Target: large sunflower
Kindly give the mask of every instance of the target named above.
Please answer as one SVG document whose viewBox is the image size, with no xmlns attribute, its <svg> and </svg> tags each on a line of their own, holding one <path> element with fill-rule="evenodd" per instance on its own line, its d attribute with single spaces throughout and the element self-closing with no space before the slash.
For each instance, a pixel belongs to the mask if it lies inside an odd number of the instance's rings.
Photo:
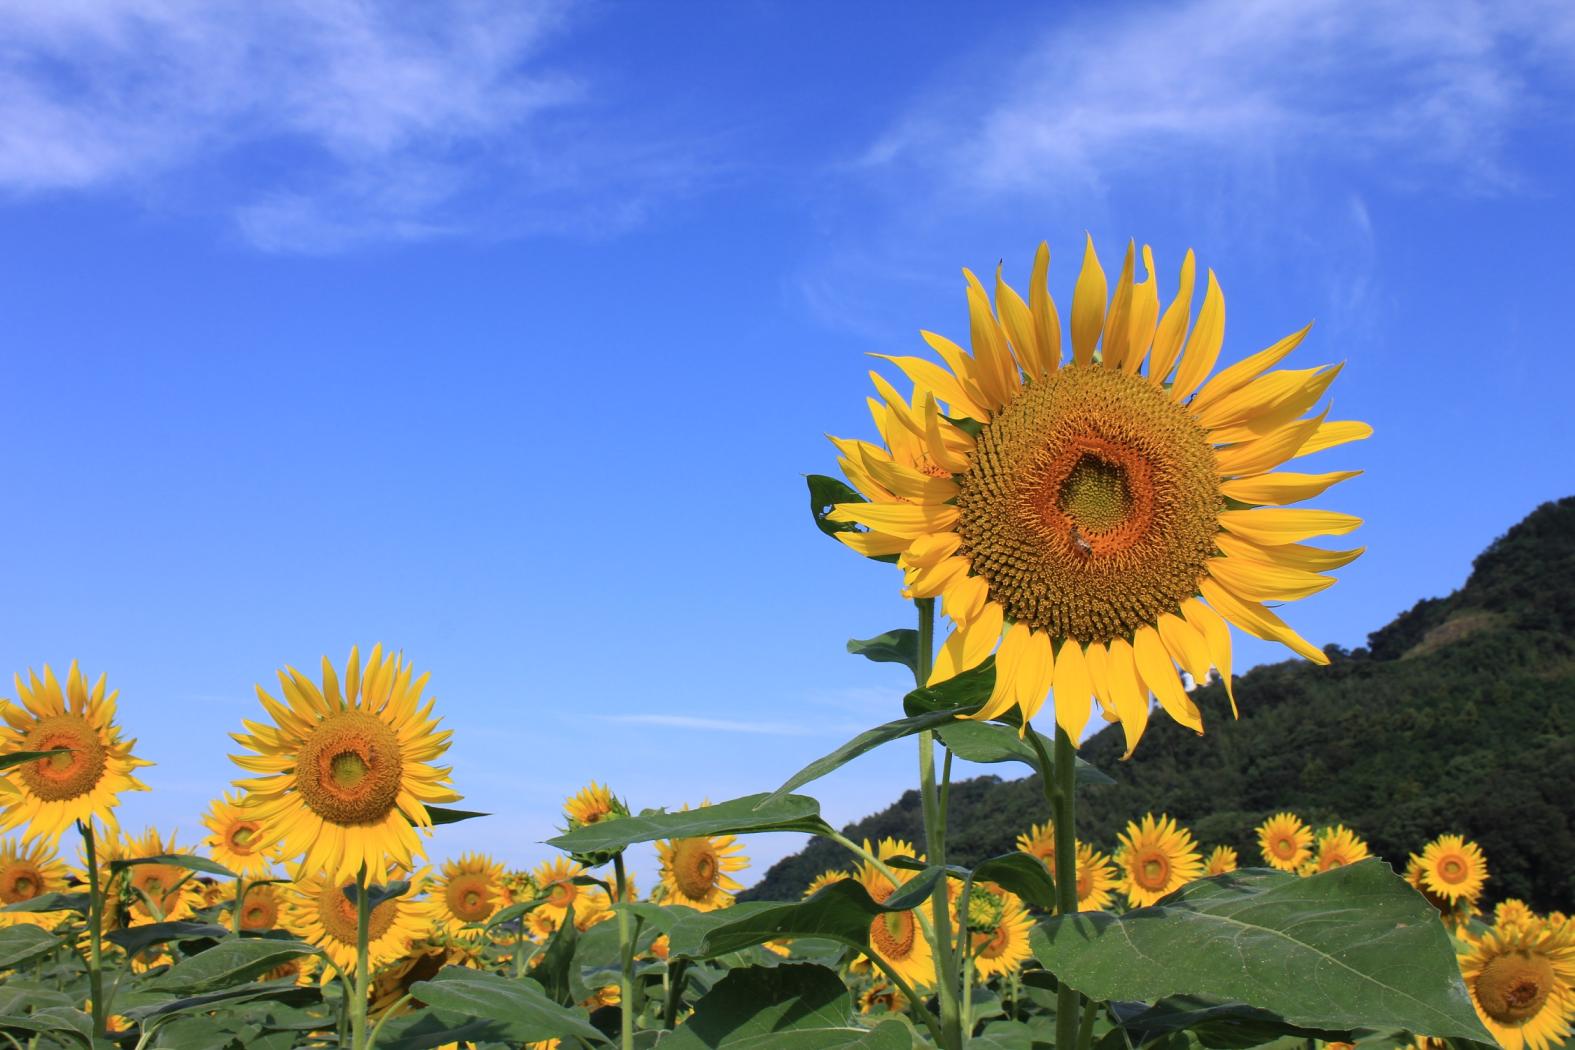
<svg viewBox="0 0 1575 1050">
<path fill-rule="evenodd" d="M 933 986 L 936 977 L 932 950 L 919 921 L 916 910 L 883 913 L 871 921 L 869 929 L 870 951 L 912 985 Z M 872 899 L 881 903 L 892 895 L 898 886 L 910 880 L 914 873 L 906 869 L 890 869 L 897 880 L 896 884 L 866 859 L 859 867 L 857 877 Z M 922 860 L 909 843 L 887 838 L 872 849 L 867 839 L 864 843 L 865 852 L 875 854 L 883 863 L 897 856 L 910 856 Z"/>
<path fill-rule="evenodd" d="M 325 874 L 302 878 L 290 886 L 287 908 L 289 927 L 320 948 L 328 958 L 345 971 L 354 973 L 357 959 L 358 910 L 344 890 L 355 886 L 355 880 L 334 879 Z M 421 895 L 427 874 L 424 869 L 409 875 L 401 869 L 380 866 L 369 874 L 370 880 L 384 884 L 409 880 L 411 887 L 407 894 L 379 902 L 370 911 L 368 931 L 368 966 L 371 970 L 405 956 L 412 943 L 428 935 L 433 920 L 432 902 Z M 321 980 L 326 983 L 333 972 L 325 968 Z"/>
<path fill-rule="evenodd" d="M 0 773 L 0 829 L 21 828 L 24 839 L 57 843 L 62 832 L 75 822 L 96 818 L 109 825 L 121 791 L 149 789 L 132 774 L 138 768 L 152 764 L 131 754 L 136 740 L 123 740 L 115 719 L 118 691 L 106 692 L 106 680 L 102 674 L 90 689 L 75 660 L 70 665 L 64 694 L 50 667 L 44 666 L 42 680 L 30 669 L 26 683 L 19 674 L 14 678 L 20 704 L 0 699 L 0 753 L 58 751 L 65 752 L 22 764 Z"/>
<path fill-rule="evenodd" d="M 244 806 L 245 798 L 226 791 L 223 797 L 212 802 L 202 822 L 212 833 L 205 842 L 210 858 L 249 880 L 270 877 L 275 851 L 261 847 L 260 838 L 261 826 L 253 814 Z"/>
<path fill-rule="evenodd" d="M 1112 298 L 1090 238 L 1073 297 L 1070 321 L 1071 360 L 1063 362 L 1060 319 L 1048 291 L 1048 246 L 1039 247 L 1027 303 L 996 275 L 996 314 L 979 279 L 965 270 L 973 352 L 929 331 L 922 335 L 945 364 L 918 357 L 888 357 L 916 384 L 911 400 L 873 373 L 880 398 L 870 402 L 885 445 L 835 438 L 843 471 L 868 502 L 836 504 L 827 520 L 864 526 L 837 535 L 866 556 L 899 555 L 908 597 L 938 597 L 955 627 L 935 662 L 932 684 L 978 665 L 995 653 L 994 693 L 972 717 L 995 718 L 1014 706 L 1030 718 L 1053 689 L 1058 725 L 1078 741 L 1095 698 L 1122 722 L 1129 755 L 1146 727 L 1150 690 L 1173 719 L 1201 733 L 1202 715 L 1181 684 L 1177 664 L 1200 681 L 1216 666 L 1231 694 L 1229 622 L 1322 664 L 1328 658 L 1263 604 L 1313 595 L 1334 581 L 1324 574 L 1361 554 L 1302 546 L 1307 537 L 1350 532 L 1361 522 L 1350 515 L 1283 507 L 1313 497 L 1355 473 L 1270 473 L 1289 460 L 1370 434 L 1364 423 L 1326 421 L 1327 411 L 1303 418 L 1324 395 L 1340 367 L 1269 371 L 1302 341 L 1306 328 L 1205 380 L 1220 355 L 1224 323 L 1224 301 L 1211 272 L 1198 321 L 1187 338 L 1195 276 L 1192 254 L 1183 261 L 1178 294 L 1161 316 L 1150 250 L 1142 250 L 1148 278 L 1136 284 L 1131 246 Z"/>
<path fill-rule="evenodd" d="M 1451 903 L 1463 899 L 1473 902 L 1480 896 L 1488 876 L 1486 859 L 1478 845 L 1467 841 L 1462 836 L 1445 834 L 1439 837 L 1425 847 L 1420 859 L 1423 880 L 1431 892 Z"/>
<path fill-rule="evenodd" d="M 1032 955 L 1028 939 L 1034 924 L 1019 898 L 992 883 L 974 884 L 970 893 L 968 910 L 973 958 L 978 979 L 983 982 L 995 976 L 1017 972 Z"/>
<path fill-rule="evenodd" d="M 659 841 L 656 845 L 660 866 L 661 899 L 663 904 L 682 905 L 702 911 L 711 911 L 733 904 L 733 894 L 743 886 L 729 875 L 748 866 L 748 858 L 742 855 L 743 845 L 733 836 L 693 837 Z"/>
<path fill-rule="evenodd" d="M 446 861 L 432 887 L 432 894 L 438 922 L 453 933 L 467 926 L 486 922 L 506 902 L 508 892 L 505 886 L 503 865 L 485 854 L 467 853 L 456 859 Z"/>
<path fill-rule="evenodd" d="M 1119 837 L 1120 844 L 1115 859 L 1122 872 L 1122 886 L 1132 907 L 1140 907 L 1150 905 L 1202 875 L 1203 862 L 1190 831 L 1180 826 L 1170 816 L 1147 814 L 1141 822 L 1129 822 L 1126 829 Z"/>
<path fill-rule="evenodd" d="M 1078 843 L 1076 855 L 1076 885 L 1079 911 L 1103 910 L 1108 908 L 1113 896 L 1112 891 L 1119 887 L 1118 870 L 1107 855 L 1083 843 Z"/>
<path fill-rule="evenodd" d="M 1310 857 L 1314 836 L 1311 829 L 1293 813 L 1283 812 L 1271 817 L 1256 829 L 1263 860 L 1272 867 L 1284 871 L 1298 871 Z"/>
<path fill-rule="evenodd" d="M 263 775 L 235 783 L 249 793 L 248 809 L 262 825 L 262 845 L 278 844 L 282 855 L 297 859 L 300 872 L 324 872 L 330 880 L 353 879 L 363 865 L 371 872 L 381 871 L 390 858 L 408 869 L 424 851 L 417 827 L 430 834 L 431 820 L 425 805 L 455 802 L 461 797 L 449 788 L 450 768 L 432 765 L 447 749 L 451 732 L 438 730 L 431 700 L 421 701 L 428 675 L 413 678 L 410 663 L 375 646 L 363 671 L 357 649 L 351 649 L 343 693 L 331 662 L 322 659 L 322 689 L 295 669 L 286 667 L 278 676 L 286 703 L 279 703 L 259 686 L 256 692 L 274 724 L 245 722 L 248 732 L 231 736 L 254 753 L 231 756 L 244 770 Z"/>
<path fill-rule="evenodd" d="M 19 904 L 50 893 L 63 892 L 67 887 L 68 870 L 52 845 L 42 841 L 24 843 L 8 840 L 0 844 L 0 906 Z M 30 924 L 52 929 L 69 916 L 66 912 L 0 912 L 0 925 Z"/>
<path fill-rule="evenodd" d="M 1471 940 L 1471 950 L 1459 958 L 1461 972 L 1481 1020 L 1504 1050 L 1544 1050 L 1563 1041 L 1571 1034 L 1570 1022 L 1575 1016 L 1575 929 L 1523 924 L 1492 929 Z"/>
</svg>

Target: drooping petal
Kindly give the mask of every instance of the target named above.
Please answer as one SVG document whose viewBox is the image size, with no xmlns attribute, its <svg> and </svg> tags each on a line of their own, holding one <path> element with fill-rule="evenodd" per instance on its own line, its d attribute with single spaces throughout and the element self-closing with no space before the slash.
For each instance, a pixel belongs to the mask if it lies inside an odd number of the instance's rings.
<svg viewBox="0 0 1575 1050">
<path fill-rule="evenodd" d="M 1057 723 L 1075 745 L 1079 743 L 1089 718 L 1093 688 L 1085 655 L 1079 643 L 1071 639 L 1064 641 L 1055 657 L 1053 688 Z"/>
<path fill-rule="evenodd" d="M 1149 709 L 1147 694 L 1139 677 L 1132 646 L 1125 639 L 1115 638 L 1107 646 L 1107 670 L 1112 696 L 1127 743 L 1127 748 L 1123 758 L 1130 758 L 1147 724 Z"/>
<path fill-rule="evenodd" d="M 1252 601 L 1289 601 L 1301 599 L 1324 590 L 1336 581 L 1332 578 L 1290 567 L 1269 565 L 1249 560 L 1223 557 L 1209 559 L 1205 564 L 1209 574 L 1241 598 Z"/>
<path fill-rule="evenodd" d="M 1000 638 L 1004 618 L 1001 606 L 994 602 L 988 602 L 972 622 L 957 628 L 941 647 L 927 685 L 934 685 L 975 667 L 991 654 Z"/>
<path fill-rule="evenodd" d="M 1326 665 L 1329 661 L 1327 655 L 1296 632 L 1275 614 L 1257 602 L 1240 599 L 1213 579 L 1206 577 L 1199 582 L 1199 590 L 1206 601 L 1220 614 L 1245 631 L 1265 640 L 1279 642 L 1315 663 Z"/>
<path fill-rule="evenodd" d="M 1202 717 L 1196 705 L 1183 689 L 1174 665 L 1155 628 L 1144 626 L 1134 633 L 1133 648 L 1136 666 L 1144 681 L 1157 697 L 1161 706 L 1174 720 L 1200 734 L 1204 731 Z"/>
<path fill-rule="evenodd" d="M 1219 672 L 1232 708 L 1233 717 L 1239 717 L 1233 691 L 1232 662 L 1232 644 L 1228 626 L 1216 612 L 1195 598 L 1184 601 L 1181 606 L 1182 613 L 1187 622 L 1200 632 L 1208 647 L 1212 664 Z"/>
<path fill-rule="evenodd" d="M 855 523 L 895 536 L 915 538 L 927 533 L 949 531 L 959 518 L 959 513 L 955 507 L 889 503 L 847 503 L 835 505 L 832 511 L 825 516 L 828 521 L 843 523 Z"/>
</svg>

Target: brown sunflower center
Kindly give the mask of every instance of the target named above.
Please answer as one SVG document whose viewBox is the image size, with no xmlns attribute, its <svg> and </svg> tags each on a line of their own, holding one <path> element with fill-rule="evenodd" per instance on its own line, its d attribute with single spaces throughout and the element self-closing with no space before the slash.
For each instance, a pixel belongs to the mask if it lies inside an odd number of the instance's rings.
<svg viewBox="0 0 1575 1050">
<path fill-rule="evenodd" d="M 574 901 L 578 892 L 578 887 L 567 879 L 553 883 L 547 890 L 548 904 L 556 908 L 565 909 Z"/>
<path fill-rule="evenodd" d="M 1288 861 L 1294 858 L 1298 851 L 1297 844 L 1293 838 L 1288 835 L 1283 835 L 1271 841 L 1271 850 L 1281 860 Z"/>
<path fill-rule="evenodd" d="M 181 869 L 173 866 L 148 864 L 133 866 L 130 884 L 167 918 L 179 903 L 181 890 L 187 873 Z"/>
<path fill-rule="evenodd" d="M 1544 955 L 1517 949 L 1498 956 L 1488 962 L 1476 979 L 1475 990 L 1484 1012 L 1496 1022 L 1506 1025 L 1519 1025 L 1539 1013 L 1548 999 L 1555 981 L 1555 974 L 1551 961 Z"/>
<path fill-rule="evenodd" d="M 96 729 L 79 715 L 61 714 L 39 720 L 26 735 L 21 750 L 46 751 L 65 749 L 67 753 L 53 755 L 21 765 L 20 772 L 23 781 L 33 795 L 47 802 L 66 801 L 88 793 L 99 783 L 106 771 L 108 755 Z"/>
<path fill-rule="evenodd" d="M 42 893 L 45 880 L 41 871 L 35 865 L 22 861 L 17 861 L 0 870 L 0 902 L 11 904 L 32 899 Z"/>
<path fill-rule="evenodd" d="M 674 881 L 684 896 L 694 900 L 702 900 L 708 897 L 715 888 L 719 871 L 718 858 L 715 850 L 708 839 L 703 838 L 682 839 L 675 843 L 672 867 Z"/>
<path fill-rule="evenodd" d="M 1079 902 L 1087 899 L 1093 891 L 1093 873 L 1088 867 L 1080 867 L 1077 872 L 1076 881 L 1076 892 Z"/>
<path fill-rule="evenodd" d="M 898 960 L 907 958 L 913 951 L 916 935 L 915 919 L 910 911 L 884 913 L 873 920 L 870 927 L 871 946 L 884 958 Z"/>
<path fill-rule="evenodd" d="M 330 884 L 325 886 L 318 898 L 318 916 L 327 934 L 343 944 L 353 946 L 357 945 L 357 907 L 340 886 Z M 369 943 L 374 942 L 387 933 L 397 916 L 398 899 L 388 899 L 374 906 L 369 917 L 368 930 Z"/>
<path fill-rule="evenodd" d="M 260 828 L 259 822 L 244 820 L 231 825 L 227 838 L 229 848 L 237 854 L 248 855 L 256 852 L 252 844 Z"/>
<path fill-rule="evenodd" d="M 394 808 L 402 785 L 403 763 L 400 745 L 394 730 L 374 715 L 359 711 L 346 711 L 328 717 L 313 730 L 300 748 L 296 773 L 297 785 L 306 804 L 322 819 L 340 826 L 372 824 L 381 820 Z"/>
<path fill-rule="evenodd" d="M 1337 848 L 1323 850 L 1319 858 L 1318 871 L 1327 871 L 1340 866 L 1344 866 L 1350 862 L 1349 857 L 1344 850 Z"/>
<path fill-rule="evenodd" d="M 493 889 L 490 882 L 484 875 L 476 873 L 462 873 L 450 879 L 445 889 L 445 898 L 450 912 L 463 922 L 470 923 L 483 921 L 492 914 Z"/>
<path fill-rule="evenodd" d="M 995 960 L 1004 954 L 1009 944 L 1009 932 L 1004 925 L 999 925 L 991 929 L 973 934 L 973 941 L 976 957 Z"/>
<path fill-rule="evenodd" d="M 958 477 L 961 549 L 1010 620 L 1086 643 L 1127 636 L 1195 595 L 1205 561 L 1213 554 L 1222 501 L 1213 451 L 1204 432 L 1185 409 L 1144 378 L 1096 366 L 1073 365 L 1029 387 L 982 429 L 967 472 Z"/>
<path fill-rule="evenodd" d="M 1443 881 L 1452 884 L 1458 884 L 1466 881 L 1469 873 L 1468 867 L 1460 857 L 1453 855 L 1443 857 L 1437 867 L 1438 874 Z"/>
<path fill-rule="evenodd" d="M 250 931 L 264 931 L 273 929 L 277 924 L 279 910 L 277 901 L 272 894 L 259 890 L 249 891 L 246 896 L 241 915 L 241 928 Z"/>
<path fill-rule="evenodd" d="M 1166 888 L 1170 880 L 1170 860 L 1160 852 L 1144 851 L 1137 856 L 1132 868 L 1134 880 L 1143 888 L 1152 891 L 1158 891 Z"/>
</svg>

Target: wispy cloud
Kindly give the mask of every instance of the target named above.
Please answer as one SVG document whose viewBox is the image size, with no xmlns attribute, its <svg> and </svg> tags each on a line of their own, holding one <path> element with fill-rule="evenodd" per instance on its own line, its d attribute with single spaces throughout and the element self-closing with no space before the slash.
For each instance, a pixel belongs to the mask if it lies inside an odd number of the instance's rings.
<svg viewBox="0 0 1575 1050">
<path fill-rule="evenodd" d="M 586 127 L 597 100 L 591 86 L 543 57 L 569 25 L 560 0 L 482 0 L 436 5 L 353 0 L 291 0 L 263 5 L 236 0 L 105 0 L 88 4 L 0 0 L 6 39 L 0 50 L 0 187 L 17 194 L 70 190 L 130 191 L 168 203 L 199 183 L 205 203 L 232 215 L 242 235 L 264 249 L 326 251 L 371 239 L 413 239 L 484 228 L 493 234 L 581 226 L 602 230 L 638 220 L 650 195 L 693 178 L 691 165 L 653 141 Z"/>
<path fill-rule="evenodd" d="M 812 736 L 838 731 L 838 727 L 812 727 L 796 723 L 760 722 L 677 715 L 648 714 L 598 715 L 599 720 L 613 724 L 644 725 L 678 729 L 768 735 Z"/>
</svg>

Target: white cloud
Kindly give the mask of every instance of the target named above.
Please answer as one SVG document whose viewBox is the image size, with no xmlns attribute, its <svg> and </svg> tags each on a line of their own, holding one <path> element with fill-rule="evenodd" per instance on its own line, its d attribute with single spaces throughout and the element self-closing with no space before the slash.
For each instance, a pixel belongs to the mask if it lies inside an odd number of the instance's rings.
<svg viewBox="0 0 1575 1050">
<path fill-rule="evenodd" d="M 586 84 L 549 66 L 541 53 L 566 27 L 560 0 L 472 0 L 455 4 L 296 0 L 260 4 L 240 0 L 0 0 L 0 187 L 21 194 L 69 190 L 135 191 L 170 207 L 215 208 L 232 215 L 244 237 L 265 249 L 330 250 L 368 239 L 411 239 L 479 229 L 495 234 L 577 226 L 612 228 L 639 219 L 645 196 L 693 177 L 690 167 L 656 145 L 613 130 L 600 136 L 575 118 L 596 101 Z"/>
</svg>

